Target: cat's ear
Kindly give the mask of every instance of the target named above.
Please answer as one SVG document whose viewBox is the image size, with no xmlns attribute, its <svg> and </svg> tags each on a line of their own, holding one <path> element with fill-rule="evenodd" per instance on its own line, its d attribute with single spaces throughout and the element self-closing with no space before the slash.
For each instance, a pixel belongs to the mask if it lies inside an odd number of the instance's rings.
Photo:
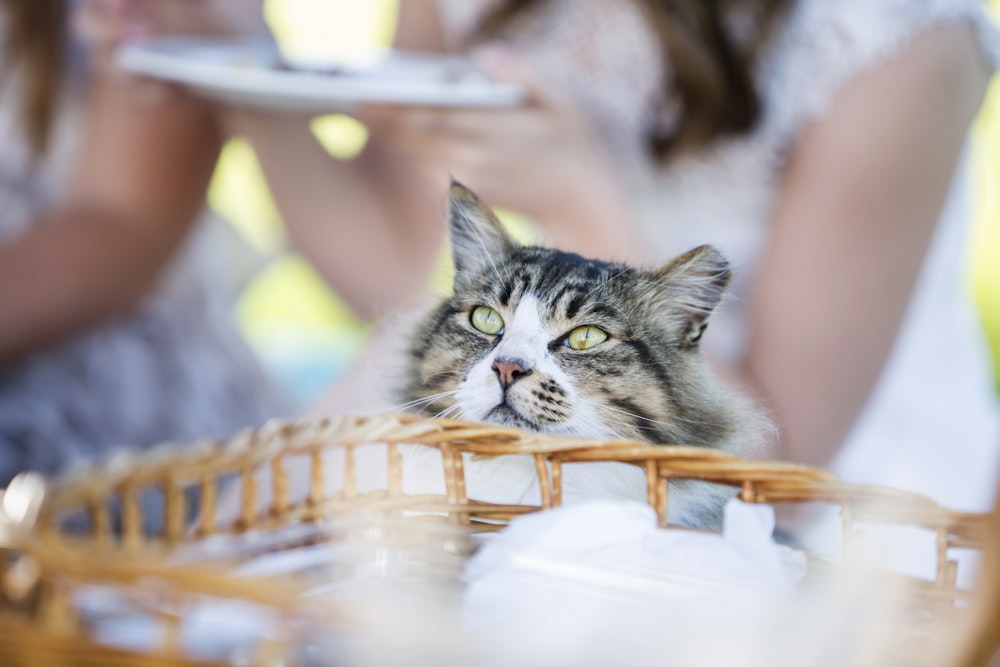
<svg viewBox="0 0 1000 667">
<path fill-rule="evenodd" d="M 699 341 L 707 325 L 708 318 L 720 303 L 732 278 L 730 264 L 722 254 L 712 246 L 702 245 L 672 260 L 660 268 L 647 272 L 645 279 L 656 286 L 652 293 L 647 293 L 652 305 L 672 320 L 671 324 L 678 329 L 679 336 L 685 344 L 694 345 Z"/>
<path fill-rule="evenodd" d="M 454 180 L 449 189 L 449 222 L 452 253 L 456 274 L 458 276 L 487 271 L 495 271 L 504 257 L 518 245 L 505 229 L 493 211 L 470 190 Z"/>
</svg>

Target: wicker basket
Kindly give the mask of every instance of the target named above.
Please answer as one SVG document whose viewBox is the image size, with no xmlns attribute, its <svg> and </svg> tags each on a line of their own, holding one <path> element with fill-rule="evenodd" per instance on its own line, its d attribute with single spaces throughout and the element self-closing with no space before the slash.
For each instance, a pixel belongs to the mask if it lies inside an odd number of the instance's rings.
<svg viewBox="0 0 1000 667">
<path fill-rule="evenodd" d="M 936 575 L 933 581 L 906 579 L 902 591 L 911 598 L 924 640 L 947 630 L 970 594 L 956 585 L 958 565 L 949 555 L 951 548 L 983 549 L 987 516 L 950 512 L 924 497 L 892 490 L 845 485 L 823 471 L 786 463 L 749 461 L 702 448 L 552 437 L 507 428 L 387 413 L 373 418 L 351 417 L 294 423 L 272 423 L 225 441 L 163 447 L 114 460 L 49 483 L 8 490 L 0 516 L 0 554 L 4 554 L 0 606 L 0 653 L 6 665 L 179 665 L 215 663 L 189 653 L 179 635 L 179 621 L 190 598 L 234 599 L 271 609 L 281 630 L 257 643 L 241 662 L 248 664 L 288 664 L 298 637 L 338 620 L 350 625 L 353 610 L 303 597 L 303 582 L 294 577 L 246 579 L 234 576 L 232 554 L 181 564 L 177 555 L 214 537 L 244 534 L 273 535 L 294 526 L 315 526 L 281 546 L 332 539 L 328 529 L 363 518 L 382 526 L 409 526 L 424 544 L 462 558 L 472 549 L 460 536 L 495 528 L 521 515 L 561 504 L 564 464 L 615 461 L 640 466 L 646 472 L 646 500 L 666 527 L 669 479 L 698 479 L 736 487 L 742 501 L 757 503 L 825 502 L 840 507 L 846 559 L 850 557 L 860 525 L 883 523 L 922 527 L 936 534 Z M 161 640 L 138 651 L 108 647 L 94 638 L 78 605 L 79 589 L 99 584 L 127 595 L 142 588 L 131 602 L 157 620 Z M 464 464 L 469 456 L 533 455 L 542 498 L 539 506 L 491 504 L 468 498 Z M 445 484 L 444 494 L 406 495 L 401 447 L 420 445 L 440 450 Z M 385 488 L 367 492 L 358 488 L 356 456 L 368 446 L 385 450 Z M 308 489 L 290 490 L 287 467 L 294 459 L 308 467 Z M 237 489 L 237 510 L 226 518 L 218 510 L 219 489 Z M 324 455 L 342 449 L 342 479 L 330 481 Z M 260 488 L 261 470 L 268 470 L 268 494 Z M 78 534 L 66 528 L 83 523 L 87 533 Z M 153 593 L 135 583 L 154 581 Z"/>
</svg>

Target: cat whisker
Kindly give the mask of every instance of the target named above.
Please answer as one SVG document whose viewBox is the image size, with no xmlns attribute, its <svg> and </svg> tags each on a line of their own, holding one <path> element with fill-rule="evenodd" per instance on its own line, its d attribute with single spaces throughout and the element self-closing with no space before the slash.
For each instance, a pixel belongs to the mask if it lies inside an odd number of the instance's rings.
<svg viewBox="0 0 1000 667">
<path fill-rule="evenodd" d="M 605 280 L 600 282 L 585 295 L 585 298 L 589 298 L 593 293 L 601 289 L 614 280 L 632 270 L 627 267 L 625 267 Z"/>
<path fill-rule="evenodd" d="M 589 402 L 590 404 L 599 409 L 601 409 L 650 423 L 669 427 L 675 425 L 671 422 L 656 419 L 635 413 L 622 409 L 590 401 Z"/>
<path fill-rule="evenodd" d="M 620 439 L 619 431 L 611 426 L 625 426 L 624 423 L 614 425 L 614 421 L 601 421 L 594 417 L 588 417 L 580 426 L 582 436 L 595 439 Z"/>
<path fill-rule="evenodd" d="M 702 426 L 708 423 L 702 420 L 696 420 L 679 416 L 680 415 L 673 415 L 670 421 L 659 420 L 625 410 L 620 409 L 605 405 L 598 404 L 590 402 L 595 408 L 609 412 L 620 414 L 640 421 L 666 429 L 677 429 L 679 423 L 695 426 Z"/>
<path fill-rule="evenodd" d="M 611 428 L 615 426 L 628 426 L 623 422 L 617 424 L 613 423 L 619 420 L 603 420 L 592 414 L 578 413 L 572 421 L 549 430 L 552 433 L 570 436 L 605 440 L 606 439 L 617 439 L 621 437 L 617 428 Z"/>
<path fill-rule="evenodd" d="M 457 413 L 461 410 L 460 406 L 456 403 L 441 411 L 434 416 L 435 419 L 441 419 L 452 418 Z"/>
<path fill-rule="evenodd" d="M 429 404 L 434 402 L 440 399 L 456 395 L 459 391 L 456 389 L 441 392 L 400 404 L 391 408 L 391 411 L 402 411 L 407 409 Z"/>
<path fill-rule="evenodd" d="M 480 230 L 480 226 L 471 221 L 466 225 L 466 229 L 470 231 L 481 248 L 484 256 L 488 262 L 497 278 L 501 283 L 505 278 L 501 275 L 500 271 Z M 460 214 L 468 216 L 468 212 L 460 211 Z"/>
<path fill-rule="evenodd" d="M 634 426 L 620 419 L 606 416 L 603 420 L 599 421 L 597 426 L 592 427 L 595 437 L 608 438 L 606 431 L 611 431 L 611 437 L 617 439 L 621 439 L 634 430 Z"/>
<path fill-rule="evenodd" d="M 434 385 L 441 386 L 446 379 L 451 378 L 459 378 L 462 372 L 452 369 L 448 369 L 431 374 L 421 380 L 422 388 L 429 388 L 428 385 Z M 447 389 L 441 392 L 429 396 L 437 397 L 444 396 L 451 392 L 458 392 L 458 387 L 454 385 L 452 389 Z"/>
<path fill-rule="evenodd" d="M 636 431 L 639 427 L 634 423 L 627 422 L 623 417 L 630 418 L 666 429 L 676 429 L 676 424 L 666 421 L 658 420 L 624 410 L 585 399 L 581 397 L 580 401 L 589 405 L 602 415 L 602 419 L 609 428 L 613 426 L 619 428 L 613 429 L 619 436 L 623 434 L 633 434 L 632 437 L 638 437 Z"/>
<path fill-rule="evenodd" d="M 461 375 L 460 371 L 452 369 L 440 371 L 431 375 L 426 378 L 425 382 L 429 383 L 438 379 L 452 377 L 458 377 Z"/>
</svg>

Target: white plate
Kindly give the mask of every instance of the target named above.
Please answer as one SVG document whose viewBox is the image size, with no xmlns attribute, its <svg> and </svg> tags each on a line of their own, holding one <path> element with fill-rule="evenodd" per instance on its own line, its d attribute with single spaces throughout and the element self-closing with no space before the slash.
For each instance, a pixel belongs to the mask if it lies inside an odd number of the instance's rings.
<svg viewBox="0 0 1000 667">
<path fill-rule="evenodd" d="M 500 107 L 519 105 L 523 100 L 523 91 L 514 84 L 492 81 L 465 58 L 387 50 L 363 59 L 330 63 L 283 62 L 273 45 L 263 40 L 238 42 L 194 38 L 165 37 L 149 39 L 124 45 L 117 54 L 118 63 L 126 71 L 179 84 L 226 103 L 278 110 L 313 113 L 349 111 L 359 103 L 375 103 L 451 107 Z"/>
</svg>

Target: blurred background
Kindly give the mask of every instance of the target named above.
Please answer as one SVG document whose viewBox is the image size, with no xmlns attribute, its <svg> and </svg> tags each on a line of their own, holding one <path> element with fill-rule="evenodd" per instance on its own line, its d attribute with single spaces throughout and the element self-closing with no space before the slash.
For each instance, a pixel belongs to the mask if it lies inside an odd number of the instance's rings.
<svg viewBox="0 0 1000 667">
<path fill-rule="evenodd" d="M 241 299 L 237 315 L 242 331 L 269 369 L 304 403 L 311 399 L 334 378 L 362 345 L 368 330 L 304 262 L 285 247 L 281 221 L 250 147 L 241 141 L 232 141 L 225 149 L 210 191 L 210 203 L 257 249 L 271 259 L 267 269 L 256 278 Z M 395 28 L 397 0 L 265 0 L 267 19 L 284 50 L 291 55 L 321 58 L 345 54 L 350 55 L 389 44 Z M 976 224 L 969 242 L 968 277 L 990 338 L 998 389 L 1000 385 L 1000 264 L 1000 77 L 995 81 L 973 131 L 972 164 L 974 175 Z M 346 159 L 361 150 L 367 137 L 363 126 L 347 116 L 334 115 L 315 120 L 313 130 L 330 153 Z M 991 0 L 993 16 L 1000 20 L 1000 0 Z"/>
</svg>

